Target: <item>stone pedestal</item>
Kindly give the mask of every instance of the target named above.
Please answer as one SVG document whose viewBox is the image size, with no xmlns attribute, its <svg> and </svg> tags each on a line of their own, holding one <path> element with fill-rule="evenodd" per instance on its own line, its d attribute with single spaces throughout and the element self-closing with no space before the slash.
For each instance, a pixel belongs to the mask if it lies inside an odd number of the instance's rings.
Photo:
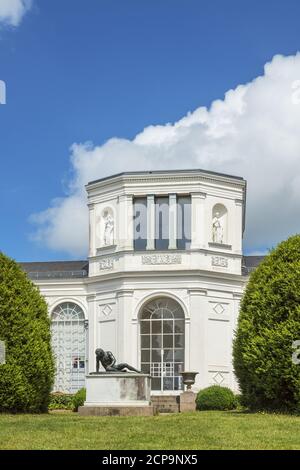
<svg viewBox="0 0 300 470">
<path fill-rule="evenodd" d="M 196 409 L 196 401 L 195 403 L 196 398 L 196 394 L 193 392 L 189 390 L 182 393 L 181 392 L 180 399 L 180 412 L 188 412 L 195 411 Z"/>
<path fill-rule="evenodd" d="M 98 373 L 90 374 L 86 377 L 86 400 L 83 407 L 79 407 L 79 414 L 88 416 L 95 415 L 101 416 L 110 415 L 153 415 L 153 408 L 150 403 L 151 380 L 150 375 L 125 372 L 115 373 L 102 372 Z"/>
</svg>

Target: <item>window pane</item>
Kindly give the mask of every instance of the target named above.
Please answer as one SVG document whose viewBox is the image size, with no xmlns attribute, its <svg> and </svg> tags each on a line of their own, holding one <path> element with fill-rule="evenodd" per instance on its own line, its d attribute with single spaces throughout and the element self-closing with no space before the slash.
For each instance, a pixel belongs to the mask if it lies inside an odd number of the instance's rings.
<svg viewBox="0 0 300 470">
<path fill-rule="evenodd" d="M 174 368 L 174 375 L 176 376 L 181 374 L 181 371 L 182 373 L 184 369 L 183 367 L 183 363 L 175 363 Z"/>
<path fill-rule="evenodd" d="M 155 248 L 158 250 L 168 250 L 169 242 L 169 197 L 156 197 L 155 200 Z"/>
<path fill-rule="evenodd" d="M 152 390 L 161 390 L 161 379 L 159 378 L 152 378 L 151 382 L 151 386 Z"/>
<path fill-rule="evenodd" d="M 150 348 L 150 336 L 146 335 L 142 335 L 141 338 L 141 346 L 142 350 L 144 348 Z"/>
<path fill-rule="evenodd" d="M 184 319 L 184 315 L 182 310 L 180 306 L 178 306 L 177 309 L 174 309 L 173 314 L 175 320 L 180 319 Z"/>
<path fill-rule="evenodd" d="M 183 348 L 184 346 L 184 336 L 182 335 L 175 335 L 175 347 Z"/>
<path fill-rule="evenodd" d="M 170 334 L 174 332 L 174 321 L 172 320 L 164 320 L 163 323 L 163 330 L 164 334 Z"/>
<path fill-rule="evenodd" d="M 152 333 L 155 334 L 160 334 L 162 329 L 161 326 L 162 328 L 162 323 L 159 319 L 159 321 L 152 321 Z"/>
<path fill-rule="evenodd" d="M 173 335 L 164 335 L 163 338 L 163 347 L 166 348 L 173 348 Z"/>
<path fill-rule="evenodd" d="M 160 364 L 161 360 L 161 350 L 159 349 L 153 349 L 151 353 L 151 357 L 152 361 L 150 362 L 159 362 Z"/>
<path fill-rule="evenodd" d="M 162 313 L 160 309 L 158 310 L 157 310 L 153 312 L 152 311 L 151 318 L 151 319 L 155 320 L 157 319 L 161 319 L 162 315 Z"/>
<path fill-rule="evenodd" d="M 150 321 L 141 321 L 141 334 L 149 334 L 150 332 Z"/>
<path fill-rule="evenodd" d="M 157 348 L 161 349 L 162 345 L 162 335 L 153 335 L 152 338 L 152 348 L 155 349 L 159 349 Z"/>
<path fill-rule="evenodd" d="M 174 390 L 181 390 L 183 387 L 183 383 L 182 376 L 176 376 L 178 377 L 174 377 Z"/>
<path fill-rule="evenodd" d="M 163 380 L 163 389 L 166 390 L 173 390 L 173 379 L 174 381 L 173 377 L 164 377 Z"/>
<path fill-rule="evenodd" d="M 166 309 L 164 309 L 162 313 L 163 313 L 163 319 L 173 319 L 173 317 L 174 317 L 172 312 L 170 310 Z"/>
<path fill-rule="evenodd" d="M 163 357 L 163 361 L 166 362 L 173 362 L 173 350 L 171 349 L 164 349 Z"/>
<path fill-rule="evenodd" d="M 174 361 L 177 362 L 183 362 L 184 360 L 184 349 L 176 349 L 174 352 Z"/>
<path fill-rule="evenodd" d="M 190 196 L 178 196 L 177 199 L 177 249 L 190 249 L 191 241 L 191 200 Z"/>
<path fill-rule="evenodd" d="M 182 321 L 177 320 L 179 321 L 175 321 L 175 331 L 176 333 L 180 333 L 184 334 L 184 321 L 180 320 Z"/>
<path fill-rule="evenodd" d="M 141 362 L 150 362 L 150 350 L 142 350 L 141 353 Z"/>
<path fill-rule="evenodd" d="M 150 374 L 150 363 L 142 363 L 141 366 L 141 371 L 146 374 Z"/>
<path fill-rule="evenodd" d="M 134 250 L 146 250 L 147 240 L 147 198 L 135 198 L 134 201 Z"/>
</svg>

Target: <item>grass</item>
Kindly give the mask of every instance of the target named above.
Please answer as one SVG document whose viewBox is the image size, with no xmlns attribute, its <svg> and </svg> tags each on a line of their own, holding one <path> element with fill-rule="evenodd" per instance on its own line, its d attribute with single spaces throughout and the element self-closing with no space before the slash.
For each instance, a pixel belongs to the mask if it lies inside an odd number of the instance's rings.
<svg viewBox="0 0 300 470">
<path fill-rule="evenodd" d="M 239 412 L 216 412 L 211 411 L 185 414 L 177 414 L 161 415 L 153 417 L 83 417 L 71 412 L 52 412 L 47 415 L 0 415 L 0 449 L 107 449 L 111 450 L 120 449 L 152 449 L 156 450 L 167 449 L 300 449 L 300 417 L 274 414 L 251 414 Z"/>
</svg>

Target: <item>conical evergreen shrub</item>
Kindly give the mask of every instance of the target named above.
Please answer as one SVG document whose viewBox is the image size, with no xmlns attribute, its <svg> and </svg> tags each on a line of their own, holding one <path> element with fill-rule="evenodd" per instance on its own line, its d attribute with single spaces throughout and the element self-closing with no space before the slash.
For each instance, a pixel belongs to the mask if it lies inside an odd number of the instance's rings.
<svg viewBox="0 0 300 470">
<path fill-rule="evenodd" d="M 0 340 L 4 340 L 6 347 L 6 365 L 0 365 L 0 411 L 23 412 L 43 412 L 47 411 L 54 374 L 54 364 L 51 347 L 50 322 L 47 311 L 47 306 L 37 287 L 31 282 L 21 268 L 15 261 L 0 253 Z"/>
<path fill-rule="evenodd" d="M 235 372 L 239 383 L 243 398 L 243 404 L 253 409 L 263 409 L 293 411 L 300 412 L 300 367 L 295 342 L 300 340 L 300 236 L 296 235 L 281 243 L 274 249 L 269 254 L 251 275 L 243 297 L 233 351 Z"/>
</svg>

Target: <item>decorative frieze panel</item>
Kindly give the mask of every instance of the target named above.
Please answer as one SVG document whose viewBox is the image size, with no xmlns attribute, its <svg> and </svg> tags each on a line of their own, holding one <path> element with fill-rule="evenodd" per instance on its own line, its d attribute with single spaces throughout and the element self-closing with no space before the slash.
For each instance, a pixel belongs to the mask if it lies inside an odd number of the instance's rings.
<svg viewBox="0 0 300 470">
<path fill-rule="evenodd" d="M 114 258 L 110 257 L 108 258 L 104 258 L 99 261 L 99 269 L 102 270 L 109 270 L 114 268 Z"/>
<path fill-rule="evenodd" d="M 228 268 L 228 259 L 224 257 L 218 256 L 212 256 L 212 266 Z"/>
<path fill-rule="evenodd" d="M 177 264 L 181 264 L 182 260 L 181 255 L 177 254 L 152 254 L 150 255 L 143 255 L 142 258 L 142 264 L 147 265 L 166 265 Z"/>
</svg>

